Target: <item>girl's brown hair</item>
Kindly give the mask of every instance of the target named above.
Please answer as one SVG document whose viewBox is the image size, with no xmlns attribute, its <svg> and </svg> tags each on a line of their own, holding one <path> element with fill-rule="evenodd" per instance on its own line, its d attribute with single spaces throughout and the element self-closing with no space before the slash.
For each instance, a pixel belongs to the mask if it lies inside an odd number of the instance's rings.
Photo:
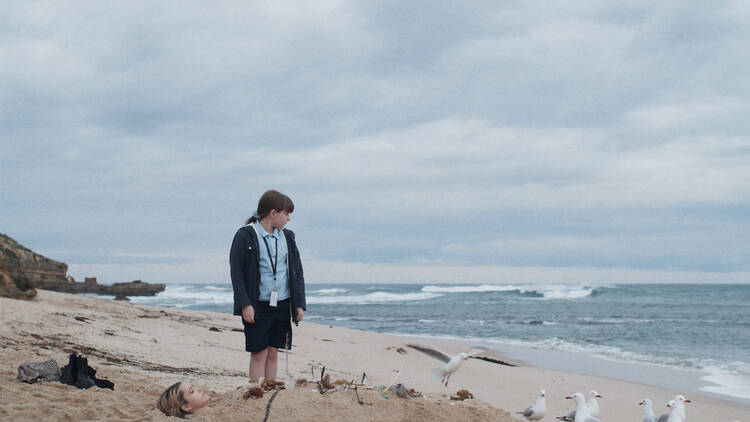
<svg viewBox="0 0 750 422">
<path fill-rule="evenodd" d="M 294 209 L 294 205 L 290 197 L 275 190 L 268 190 L 263 194 L 259 200 L 257 208 L 256 215 L 251 216 L 245 224 L 249 224 L 258 221 L 267 215 L 273 210 L 280 212 L 285 211 L 292 213 Z"/>
<path fill-rule="evenodd" d="M 161 395 L 157 403 L 157 408 L 163 412 L 166 416 L 175 416 L 180 418 L 184 418 L 188 415 L 192 414 L 192 412 L 181 409 L 187 403 L 184 399 L 183 392 L 179 390 L 181 382 L 177 382 L 165 390 Z"/>
</svg>

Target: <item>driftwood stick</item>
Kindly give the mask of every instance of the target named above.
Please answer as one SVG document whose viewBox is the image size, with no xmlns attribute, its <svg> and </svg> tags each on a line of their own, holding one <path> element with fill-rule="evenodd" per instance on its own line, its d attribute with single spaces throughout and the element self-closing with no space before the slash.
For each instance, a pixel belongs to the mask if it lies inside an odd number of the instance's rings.
<svg viewBox="0 0 750 422">
<path fill-rule="evenodd" d="M 289 333 L 287 333 L 285 343 L 286 347 L 285 360 L 285 364 L 286 378 L 289 385 L 288 387 L 294 387 L 294 383 L 295 379 L 289 371 L 289 352 L 291 347 L 290 342 Z"/>
<path fill-rule="evenodd" d="M 288 375 L 289 371 L 288 364 L 289 358 L 289 354 L 288 352 L 290 349 L 289 333 L 287 331 L 285 341 L 286 350 L 285 357 L 286 372 Z"/>
<path fill-rule="evenodd" d="M 268 402 L 266 406 L 265 415 L 263 422 L 267 421 L 270 415 L 270 409 L 272 401 L 274 400 L 277 395 L 281 390 L 276 390 L 272 395 Z"/>
<path fill-rule="evenodd" d="M 358 393 L 358 389 L 356 385 L 355 384 L 354 389 L 358 403 L 361 405 L 366 405 L 364 404 L 371 405 L 373 404 L 368 402 L 363 402 L 360 397 Z"/>
<path fill-rule="evenodd" d="M 404 355 L 399 369 L 395 374 L 392 380 L 390 385 L 388 386 L 386 390 L 391 388 L 394 384 L 395 385 L 398 378 L 403 370 L 403 369 L 405 362 L 406 355 Z"/>
<path fill-rule="evenodd" d="M 323 379 L 325 372 L 325 367 L 324 365 L 321 371 L 320 379 L 318 382 L 318 390 L 320 394 L 323 394 L 327 391 L 323 389 Z"/>
<path fill-rule="evenodd" d="M 342 389 L 346 387 L 346 384 L 341 384 L 343 385 L 338 385 L 337 387 L 327 390 L 324 391 L 320 394 L 325 394 L 330 393 L 341 390 Z"/>
</svg>

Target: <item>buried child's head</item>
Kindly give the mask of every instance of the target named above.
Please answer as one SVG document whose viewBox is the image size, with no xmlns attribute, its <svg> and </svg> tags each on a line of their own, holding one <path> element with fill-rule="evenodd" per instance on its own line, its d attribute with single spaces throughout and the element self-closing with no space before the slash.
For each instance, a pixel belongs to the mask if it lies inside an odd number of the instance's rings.
<svg viewBox="0 0 750 422">
<path fill-rule="evenodd" d="M 202 389 L 189 382 L 178 382 L 166 389 L 161 395 L 156 406 L 166 415 L 184 418 L 188 415 L 195 413 L 204 407 L 208 401 L 208 397 Z"/>
</svg>

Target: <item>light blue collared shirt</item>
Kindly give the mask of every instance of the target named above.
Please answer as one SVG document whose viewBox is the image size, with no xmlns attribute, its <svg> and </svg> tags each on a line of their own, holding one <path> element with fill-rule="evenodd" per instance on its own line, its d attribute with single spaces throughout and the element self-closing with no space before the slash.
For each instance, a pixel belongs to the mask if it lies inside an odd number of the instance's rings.
<svg viewBox="0 0 750 422">
<path fill-rule="evenodd" d="M 256 222 L 253 226 L 257 229 L 259 249 L 260 283 L 260 295 L 259 300 L 264 301 L 269 301 L 272 289 L 278 290 L 278 301 L 289 298 L 290 295 L 287 280 L 287 258 L 288 254 L 286 241 L 284 236 L 278 228 L 274 229 L 274 233 L 270 234 L 266 232 L 260 223 Z M 276 263 L 276 280 L 274 280 L 273 269 L 271 263 L 272 258 Z M 278 248 L 278 255 L 275 254 Z M 262 239 L 265 238 L 266 242 Z"/>
</svg>

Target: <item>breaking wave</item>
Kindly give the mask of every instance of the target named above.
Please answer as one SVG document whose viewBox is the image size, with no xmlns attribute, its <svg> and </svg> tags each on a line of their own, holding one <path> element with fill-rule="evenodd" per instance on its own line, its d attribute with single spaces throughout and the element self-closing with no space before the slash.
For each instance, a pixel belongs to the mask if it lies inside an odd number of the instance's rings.
<svg viewBox="0 0 750 422">
<path fill-rule="evenodd" d="M 484 284 L 480 285 L 444 286 L 426 285 L 421 290 L 422 292 L 443 293 L 465 293 L 488 292 L 505 292 L 514 293 L 526 297 L 533 297 L 547 299 L 576 299 L 590 296 L 595 291 L 596 287 L 588 286 L 584 285 L 580 286 L 562 285 L 521 285 Z"/>
<path fill-rule="evenodd" d="M 231 287 L 225 288 L 213 286 L 191 285 L 167 285 L 165 290 L 157 295 L 149 297 L 139 296 L 134 296 L 130 298 L 133 303 L 157 306 L 184 308 L 199 306 L 214 305 L 233 305 L 233 292 Z"/>
<path fill-rule="evenodd" d="M 436 298 L 442 296 L 442 294 L 432 293 L 391 293 L 378 291 L 362 295 L 341 295 L 319 296 L 310 296 L 306 299 L 308 304 L 366 304 L 390 302 L 407 302 L 427 300 Z"/>
<path fill-rule="evenodd" d="M 318 294 L 326 295 L 335 294 L 340 294 L 345 293 L 349 290 L 341 288 L 340 288 L 331 288 L 327 289 L 320 289 L 309 292 L 307 293 Z"/>
</svg>

